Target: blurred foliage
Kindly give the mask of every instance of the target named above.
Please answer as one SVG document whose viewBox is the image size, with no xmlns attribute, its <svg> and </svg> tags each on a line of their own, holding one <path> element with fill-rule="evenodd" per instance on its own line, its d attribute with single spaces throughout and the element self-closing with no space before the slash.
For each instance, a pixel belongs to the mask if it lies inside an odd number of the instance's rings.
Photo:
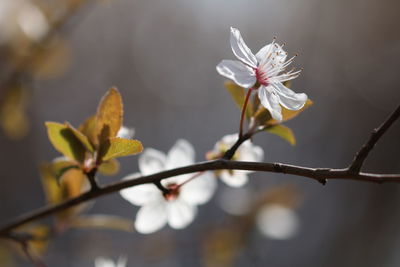
<svg viewBox="0 0 400 267">
<path fill-rule="evenodd" d="M 309 98 L 303 108 L 299 110 L 289 110 L 282 106 L 282 116 L 283 118 L 281 122 L 279 122 L 273 119 L 269 111 L 261 105 L 258 97 L 254 95 L 252 99 L 248 103 L 246 110 L 246 116 L 250 123 L 251 127 L 255 126 L 258 131 L 265 131 L 278 136 L 285 140 L 292 145 L 295 145 L 296 141 L 295 135 L 292 130 L 288 127 L 281 124 L 282 123 L 292 119 L 299 115 L 302 112 L 313 104 L 313 103 Z M 246 91 L 247 89 L 239 86 L 231 81 L 227 81 L 223 84 L 227 90 L 232 97 L 236 105 L 240 109 L 242 109 L 245 99 Z M 290 83 L 286 81 L 285 86 L 290 87 Z"/>
<path fill-rule="evenodd" d="M 1 0 L 0 7 L 0 69 L 2 74 L 0 81 L 0 126 L 8 138 L 17 140 L 26 136 L 29 130 L 29 119 L 26 112 L 32 87 L 31 83 L 32 79 L 48 79 L 55 78 L 64 73 L 69 66 L 71 55 L 69 43 L 62 37 L 61 30 L 66 23 L 73 18 L 76 14 L 90 0 L 58 0 L 54 1 L 40 0 Z"/>
<path fill-rule="evenodd" d="M 0 106 L 0 124 L 6 136 L 12 139 L 19 139 L 23 137 L 28 133 L 29 125 L 29 120 L 27 116 L 27 112 L 28 98 L 29 98 L 27 90 L 21 86 L 14 85 L 9 88 L 5 93 L 2 104 Z"/>
<path fill-rule="evenodd" d="M 243 250 L 245 249 L 248 242 L 250 242 L 251 236 L 255 227 L 255 220 L 258 213 L 265 205 L 278 204 L 286 207 L 290 209 L 295 209 L 302 203 L 302 194 L 298 188 L 290 184 L 286 184 L 273 187 L 263 191 L 259 192 L 258 196 L 254 201 L 246 214 L 239 216 L 232 216 L 229 221 L 225 222 L 214 229 L 209 231 L 204 240 L 203 249 L 205 264 L 208 267 L 229 267 L 235 265 L 235 261 Z"/>
<path fill-rule="evenodd" d="M 130 232 L 134 232 L 134 224 L 132 220 L 127 219 L 120 217 L 111 215 L 97 214 L 95 215 L 91 215 L 81 216 L 74 218 L 71 222 L 71 227 L 80 228 L 95 228 L 112 230 L 116 230 Z"/>
</svg>

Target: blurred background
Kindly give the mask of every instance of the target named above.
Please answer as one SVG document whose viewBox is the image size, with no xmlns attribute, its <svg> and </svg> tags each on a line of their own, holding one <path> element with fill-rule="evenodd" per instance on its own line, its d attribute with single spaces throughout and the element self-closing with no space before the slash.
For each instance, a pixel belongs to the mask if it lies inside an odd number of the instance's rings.
<svg viewBox="0 0 400 267">
<path fill-rule="evenodd" d="M 59 155 L 48 141 L 44 121 L 68 121 L 77 126 L 95 111 L 99 100 L 109 87 L 117 85 L 124 99 L 125 115 L 124 124 L 136 129 L 136 136 L 145 146 L 167 151 L 178 138 L 185 138 L 195 146 L 198 161 L 204 160 L 204 156 L 223 135 L 237 132 L 240 114 L 223 85 L 224 78 L 217 74 L 215 67 L 221 59 L 234 59 L 229 43 L 229 27 L 234 26 L 241 30 L 244 39 L 254 53 L 276 35 L 278 42 L 285 42 L 289 54 L 299 53 L 294 65 L 304 68 L 302 75 L 292 83 L 292 90 L 307 93 L 314 102 L 313 106 L 287 124 L 296 133 L 297 145 L 293 146 L 273 135 L 259 134 L 253 141 L 264 148 L 265 160 L 314 167 L 342 168 L 348 165 L 373 128 L 378 126 L 400 103 L 398 60 L 400 56 L 399 3 L 393 0 L 320 1 L 316 0 L 217 0 L 189 1 L 183 0 L 155 1 L 125 0 L 98 1 L 92 0 L 0 0 L 0 162 L 0 223 L 5 224 L 16 216 L 45 205 L 45 201 L 37 165 Z M 49 266 L 94 266 L 94 258 L 101 256 L 116 259 L 121 255 L 128 256 L 128 266 L 400 266 L 400 189 L 398 185 L 379 185 L 350 181 L 330 181 L 324 186 L 306 178 L 268 173 L 253 173 L 249 184 L 243 189 L 232 189 L 222 184 L 211 202 L 201 207 L 197 218 L 188 228 L 178 231 L 165 227 L 162 231 L 149 235 L 119 231 L 91 229 L 72 229 L 51 240 L 41 259 Z M 381 140 L 366 162 L 364 170 L 379 173 L 400 173 L 400 125 L 398 121 Z M 137 210 L 116 193 L 96 200 L 87 214 L 110 214 L 133 220 Z M 101 184 L 117 181 L 127 174 L 137 171 L 137 156 L 120 159 L 121 171 L 113 177 L 100 177 Z M 0 254 L 1 266 L 33 266 L 22 257 L 16 256 L 12 261 L 3 250 Z"/>
</svg>

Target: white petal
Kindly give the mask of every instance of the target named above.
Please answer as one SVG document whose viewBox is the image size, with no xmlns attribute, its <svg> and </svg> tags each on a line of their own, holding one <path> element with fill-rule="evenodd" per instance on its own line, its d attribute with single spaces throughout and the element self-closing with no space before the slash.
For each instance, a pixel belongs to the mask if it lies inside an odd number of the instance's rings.
<svg viewBox="0 0 400 267">
<path fill-rule="evenodd" d="M 221 180 L 228 185 L 234 187 L 240 187 L 246 184 L 248 180 L 247 172 L 245 171 L 235 170 L 231 171 L 231 172 L 227 170 L 222 170 L 220 176 Z"/>
<path fill-rule="evenodd" d="M 256 146 L 252 144 L 250 140 L 249 140 L 242 144 L 242 147 L 239 152 L 239 159 L 237 160 L 244 161 L 251 161 L 258 162 L 262 161 L 264 156 L 264 152 L 262 148 L 260 146 Z"/>
<path fill-rule="evenodd" d="M 232 80 L 237 84 L 245 88 L 249 88 L 253 86 L 256 82 L 256 79 L 255 72 L 253 69 L 238 61 L 230 60 L 222 60 L 217 66 L 216 68 L 218 73 L 223 76 Z"/>
<path fill-rule="evenodd" d="M 158 201 L 154 201 L 140 208 L 136 216 L 135 227 L 138 232 L 143 234 L 147 234 L 152 233 L 162 228 L 166 224 L 168 216 L 167 215 L 167 203 L 163 198 Z"/>
<path fill-rule="evenodd" d="M 279 65 L 277 64 L 282 64 L 286 61 L 287 53 L 281 48 L 283 47 L 275 43 L 272 43 L 265 46 L 259 50 L 255 56 L 260 65 L 263 65 L 269 58 L 269 55 L 272 54 L 270 58 L 272 63 Z"/>
<path fill-rule="evenodd" d="M 171 169 L 184 166 L 190 165 L 194 163 L 195 156 L 195 152 L 193 146 L 187 141 L 183 139 L 179 139 L 170 150 L 168 153 L 167 164 L 166 163 L 167 169 Z"/>
<path fill-rule="evenodd" d="M 176 199 L 167 203 L 168 215 L 168 222 L 171 227 L 175 229 L 180 229 L 184 228 L 192 222 L 197 212 L 197 207 L 186 202 L 180 198 Z"/>
<path fill-rule="evenodd" d="M 231 27 L 230 43 L 231 45 L 232 50 L 236 57 L 244 63 L 253 68 L 257 68 L 257 60 L 256 58 L 248 47 L 245 43 L 242 38 L 239 30 L 235 28 Z"/>
<path fill-rule="evenodd" d="M 279 97 L 275 94 L 273 89 L 268 86 L 269 87 L 261 86 L 258 90 L 258 96 L 262 105 L 267 109 L 270 111 L 271 115 L 275 120 L 280 121 L 282 120 L 281 107 L 279 104 Z"/>
<path fill-rule="evenodd" d="M 278 82 L 279 83 L 273 83 L 272 85 L 279 96 L 280 104 L 286 108 L 290 110 L 298 110 L 302 108 L 306 102 L 308 97 L 305 93 L 296 93 L 290 89 L 284 86 L 282 83 Z"/>
<path fill-rule="evenodd" d="M 134 205 L 141 206 L 154 201 L 154 200 L 159 198 L 161 194 L 160 191 L 155 185 L 151 184 L 143 184 L 141 185 L 135 186 L 121 190 L 120 193 L 123 198 L 129 202 Z M 140 176 L 140 173 L 135 173 L 135 174 L 125 177 L 121 180 L 127 180 L 134 179 Z"/>
<path fill-rule="evenodd" d="M 138 163 L 140 172 L 144 175 L 148 175 L 162 171 L 166 170 L 166 163 L 167 159 L 165 154 L 162 152 L 155 149 L 150 148 L 146 148 L 143 152 L 139 157 Z"/>
<path fill-rule="evenodd" d="M 127 257 L 123 256 L 122 256 L 120 257 L 119 258 L 117 263 L 117 267 L 126 267 L 127 261 L 128 260 Z"/>
<path fill-rule="evenodd" d="M 215 192 L 217 187 L 217 183 L 216 178 L 212 172 L 206 172 L 191 181 L 183 185 L 180 193 L 180 197 L 187 202 L 191 204 L 198 205 L 204 204 L 210 200 Z"/>
<path fill-rule="evenodd" d="M 100 257 L 99 257 L 95 259 L 95 267 L 115 267 L 114 263 L 111 259 Z"/>
</svg>

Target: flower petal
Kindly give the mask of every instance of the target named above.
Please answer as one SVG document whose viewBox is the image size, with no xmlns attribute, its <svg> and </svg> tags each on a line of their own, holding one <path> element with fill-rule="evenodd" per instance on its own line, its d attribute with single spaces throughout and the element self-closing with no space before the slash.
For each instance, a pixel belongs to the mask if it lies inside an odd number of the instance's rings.
<svg viewBox="0 0 400 267">
<path fill-rule="evenodd" d="M 123 256 L 120 256 L 117 263 L 117 267 L 126 267 L 127 261 L 128 261 L 127 257 Z"/>
<path fill-rule="evenodd" d="M 151 184 L 141 184 L 143 185 L 139 185 L 124 189 L 119 192 L 122 197 L 129 202 L 134 205 L 141 206 L 146 204 L 152 202 L 160 197 L 161 194 L 159 190 L 155 185 Z M 140 177 L 140 173 L 137 173 L 130 175 L 123 178 L 122 180 L 127 180 L 134 179 Z"/>
<path fill-rule="evenodd" d="M 167 203 L 168 217 L 168 222 L 171 227 L 175 229 L 180 229 L 184 228 L 192 222 L 197 212 L 197 207 L 188 203 L 183 200 L 179 198 L 177 200 L 171 201 Z"/>
<path fill-rule="evenodd" d="M 279 97 L 275 94 L 273 89 L 268 86 L 269 87 L 261 86 L 258 90 L 258 96 L 262 105 L 267 109 L 270 111 L 272 118 L 273 118 L 278 121 L 282 121 L 281 107 L 279 104 Z"/>
<path fill-rule="evenodd" d="M 217 180 L 212 172 L 206 172 L 191 181 L 183 185 L 180 193 L 180 197 L 187 202 L 194 205 L 199 205 L 204 204 L 210 200 L 215 192 L 217 187 Z"/>
<path fill-rule="evenodd" d="M 138 232 L 143 234 L 147 234 L 152 233 L 162 228 L 166 224 L 168 216 L 167 215 L 167 202 L 163 199 L 159 199 L 158 201 L 154 201 L 140 208 L 136 216 L 135 227 Z"/>
<path fill-rule="evenodd" d="M 155 149 L 149 148 L 148 148 L 144 150 L 144 151 L 139 157 L 138 163 L 140 172 L 144 175 L 148 175 L 162 171 L 166 170 L 166 164 L 167 160 L 166 155 L 162 152 Z"/>
<path fill-rule="evenodd" d="M 216 68 L 218 73 L 223 76 L 232 80 L 237 84 L 245 88 L 249 88 L 253 86 L 256 82 L 256 79 L 255 72 L 253 69 L 238 61 L 230 60 L 222 60 L 217 66 Z"/>
<path fill-rule="evenodd" d="M 220 175 L 221 180 L 228 185 L 234 187 L 240 187 L 246 184 L 248 180 L 247 172 L 246 171 L 234 170 L 233 171 L 223 170 Z"/>
<path fill-rule="evenodd" d="M 115 266 L 113 261 L 111 259 L 100 257 L 99 257 L 95 259 L 95 267 L 113 267 Z"/>
<path fill-rule="evenodd" d="M 277 64 L 282 64 L 286 61 L 287 54 L 279 44 L 274 43 L 270 43 L 259 50 L 255 56 L 260 65 L 262 65 L 269 59 L 269 55 L 273 53 L 273 60 L 270 62 L 279 65 Z"/>
<path fill-rule="evenodd" d="M 256 58 L 246 44 L 241 36 L 240 32 L 238 29 L 231 27 L 230 43 L 231 45 L 232 50 L 236 57 L 244 63 L 253 68 L 257 68 L 257 60 Z"/>
<path fill-rule="evenodd" d="M 281 105 L 290 110 L 298 110 L 302 108 L 306 102 L 308 97 L 305 93 L 296 93 L 290 89 L 286 87 L 285 87 L 282 83 L 279 82 L 271 84 L 275 89 L 279 97 L 280 103 Z"/>
<path fill-rule="evenodd" d="M 166 167 L 167 165 L 167 169 L 170 169 L 179 167 L 189 165 L 194 163 L 195 156 L 195 152 L 193 147 L 188 141 L 183 139 L 179 139 L 170 150 L 168 153 L 167 162 Z"/>
<path fill-rule="evenodd" d="M 250 140 L 247 140 L 247 141 L 243 143 L 239 152 L 239 156 L 238 160 L 243 161 L 251 161 L 258 162 L 262 161 L 264 156 L 264 152 L 262 148 L 260 146 L 256 146 L 252 144 Z"/>
</svg>

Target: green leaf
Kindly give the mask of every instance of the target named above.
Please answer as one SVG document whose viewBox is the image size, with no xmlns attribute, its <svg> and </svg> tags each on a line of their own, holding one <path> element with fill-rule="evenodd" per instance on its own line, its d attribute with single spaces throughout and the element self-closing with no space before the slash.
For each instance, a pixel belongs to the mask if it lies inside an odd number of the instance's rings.
<svg viewBox="0 0 400 267">
<path fill-rule="evenodd" d="M 118 230 L 122 231 L 133 232 L 134 228 L 134 224 L 131 220 L 124 218 L 116 216 L 110 215 L 106 215 L 98 214 L 100 215 L 80 216 L 72 219 L 71 224 L 72 227 L 81 228 L 99 228 L 111 230 Z"/>
<path fill-rule="evenodd" d="M 115 159 L 111 159 L 109 160 L 104 162 L 99 166 L 98 170 L 101 174 L 109 176 L 117 174 L 119 172 L 120 166 L 119 162 Z"/>
<path fill-rule="evenodd" d="M 120 138 L 112 138 L 107 141 L 102 147 L 100 151 L 100 157 L 102 161 L 106 161 L 110 159 L 120 157 L 132 155 L 139 153 L 143 150 L 143 148 L 141 142 L 137 140 L 126 139 Z"/>
<path fill-rule="evenodd" d="M 266 128 L 265 131 L 276 135 L 280 137 L 288 142 L 292 145 L 294 145 L 296 144 L 296 140 L 293 131 L 289 128 L 283 125 L 279 124 L 277 125 L 271 126 Z"/>
<path fill-rule="evenodd" d="M 91 144 L 95 144 L 96 142 L 94 141 L 95 137 L 95 136 L 96 116 L 94 115 L 85 120 L 79 127 L 78 130 L 90 140 Z"/>
<path fill-rule="evenodd" d="M 246 89 L 239 86 L 233 82 L 231 81 L 226 81 L 224 84 L 225 87 L 230 94 L 240 111 L 241 110 L 242 110 L 244 104 L 246 93 Z M 246 110 L 246 115 L 248 118 L 252 115 L 252 111 L 253 109 L 251 101 L 249 99 Z"/>
<path fill-rule="evenodd" d="M 122 125 L 123 115 L 123 107 L 122 98 L 120 94 L 116 88 L 111 88 L 101 100 L 96 115 L 95 136 L 94 140 L 95 144 L 100 146 L 109 139 L 116 137 L 118 132 Z"/>
<path fill-rule="evenodd" d="M 79 169 L 79 166 L 74 162 L 67 160 L 55 160 L 57 161 L 53 161 L 53 162 L 51 165 L 54 176 L 55 177 L 58 182 L 62 176 L 69 170 L 75 168 L 75 169 Z"/>
<path fill-rule="evenodd" d="M 283 107 L 282 108 L 282 118 L 283 118 L 281 122 L 271 119 L 271 120 L 267 122 L 268 125 L 272 125 L 281 123 L 292 119 L 299 115 L 302 112 L 313 104 L 313 103 L 309 98 L 301 109 L 297 110 L 289 110 Z"/>
<path fill-rule="evenodd" d="M 71 129 L 66 125 L 54 122 L 46 122 L 45 125 L 46 125 L 49 139 L 55 148 L 57 150 L 64 155 L 69 158 L 78 162 L 83 162 L 85 155 L 86 150 L 79 139 L 75 135 Z"/>
<path fill-rule="evenodd" d="M 93 152 L 94 150 L 94 149 L 87 136 L 86 136 L 81 132 L 73 127 L 72 125 L 67 122 L 65 123 L 67 126 L 71 131 L 72 131 L 75 136 L 82 144 L 88 151 Z"/>
<path fill-rule="evenodd" d="M 281 106 L 282 110 L 282 120 L 283 121 L 279 122 L 278 121 L 273 119 L 269 111 L 262 106 L 257 111 L 254 116 L 256 120 L 259 125 L 276 125 L 292 119 L 299 115 L 302 112 L 313 104 L 313 103 L 309 98 L 301 109 L 297 110 L 289 110 Z"/>
<path fill-rule="evenodd" d="M 53 204 L 59 203 L 62 199 L 62 197 L 60 189 L 54 174 L 53 168 L 52 164 L 44 163 L 39 166 L 39 170 L 41 177 L 42 186 L 48 203 Z"/>
</svg>

